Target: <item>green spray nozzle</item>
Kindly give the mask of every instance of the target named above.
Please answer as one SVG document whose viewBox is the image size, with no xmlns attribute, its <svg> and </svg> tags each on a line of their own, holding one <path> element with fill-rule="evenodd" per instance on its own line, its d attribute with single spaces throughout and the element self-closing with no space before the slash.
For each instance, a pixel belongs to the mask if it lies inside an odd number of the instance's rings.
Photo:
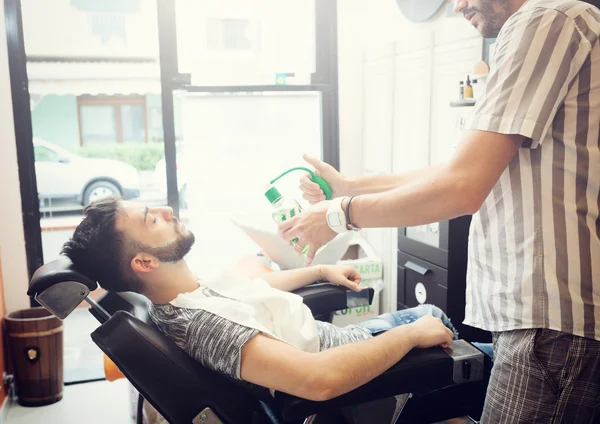
<svg viewBox="0 0 600 424">
<path fill-rule="evenodd" d="M 332 196 L 332 192 L 330 187 L 324 179 L 317 175 L 311 170 L 307 168 L 303 167 L 296 167 L 288 170 L 283 173 L 269 182 L 272 184 L 278 180 L 282 177 L 291 172 L 297 170 L 302 170 L 307 172 L 311 175 L 310 180 L 318 184 L 323 191 L 325 195 L 326 200 L 330 200 Z"/>
</svg>

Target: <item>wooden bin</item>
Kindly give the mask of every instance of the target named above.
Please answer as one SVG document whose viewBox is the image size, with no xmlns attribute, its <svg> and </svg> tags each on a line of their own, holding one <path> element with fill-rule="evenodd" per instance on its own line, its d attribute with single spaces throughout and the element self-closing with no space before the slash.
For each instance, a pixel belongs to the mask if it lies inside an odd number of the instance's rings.
<svg viewBox="0 0 600 424">
<path fill-rule="evenodd" d="M 5 317 L 10 356 L 13 366 L 19 403 L 24 406 L 40 406 L 54 403 L 62 399 L 63 387 L 63 326 L 61 321 L 44 308 L 39 307 L 14 312 Z"/>
</svg>

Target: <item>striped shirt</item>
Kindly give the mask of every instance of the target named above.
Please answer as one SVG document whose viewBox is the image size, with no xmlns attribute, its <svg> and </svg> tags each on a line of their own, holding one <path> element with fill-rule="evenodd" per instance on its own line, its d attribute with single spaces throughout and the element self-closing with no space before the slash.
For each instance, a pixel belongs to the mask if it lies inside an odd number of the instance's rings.
<svg viewBox="0 0 600 424">
<path fill-rule="evenodd" d="M 594 339 L 600 339 L 600 10 L 582 1 L 528 0 L 504 25 L 497 39 L 496 51 L 484 93 L 477 103 L 469 129 L 506 134 L 519 134 L 527 138 L 472 221 L 470 230 L 465 323 L 492 331 L 534 328 L 546 328 Z"/>
</svg>

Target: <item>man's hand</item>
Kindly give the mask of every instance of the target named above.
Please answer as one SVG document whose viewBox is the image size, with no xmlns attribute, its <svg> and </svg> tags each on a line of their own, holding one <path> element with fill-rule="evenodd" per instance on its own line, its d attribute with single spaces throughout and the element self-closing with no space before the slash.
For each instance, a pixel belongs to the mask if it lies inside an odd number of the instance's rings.
<svg viewBox="0 0 600 424">
<path fill-rule="evenodd" d="M 332 283 L 338 285 L 346 287 L 359 293 L 362 289 L 360 285 L 361 280 L 361 276 L 359 272 L 355 270 L 353 266 L 347 265 L 323 265 L 321 271 L 321 279 Z"/>
<path fill-rule="evenodd" d="M 332 198 L 340 197 L 346 195 L 347 188 L 350 182 L 343 176 L 332 166 L 320 160 L 306 155 L 303 155 L 304 160 L 313 166 L 315 173 L 324 179 L 328 184 L 332 191 Z M 307 200 L 310 204 L 314 204 L 326 199 L 323 191 L 318 184 L 311 181 L 309 174 L 305 174 L 300 180 L 300 189 L 303 193 L 303 198 Z"/>
<path fill-rule="evenodd" d="M 327 211 L 330 201 L 325 201 L 314 205 L 293 218 L 279 224 L 278 233 L 281 238 L 286 241 L 297 239 L 296 250 L 300 254 L 308 244 L 309 248 L 306 257 L 305 266 L 310 265 L 318 249 L 333 239 L 337 235 L 334 231 L 330 229 L 327 223 L 326 216 Z"/>
<path fill-rule="evenodd" d="M 429 315 L 425 315 L 412 323 L 407 325 L 410 329 L 411 336 L 414 346 L 418 348 L 429 348 L 437 345 L 443 348 L 449 347 L 452 343 L 453 337 L 454 336 L 453 332 L 442 323 L 441 319 Z"/>
</svg>

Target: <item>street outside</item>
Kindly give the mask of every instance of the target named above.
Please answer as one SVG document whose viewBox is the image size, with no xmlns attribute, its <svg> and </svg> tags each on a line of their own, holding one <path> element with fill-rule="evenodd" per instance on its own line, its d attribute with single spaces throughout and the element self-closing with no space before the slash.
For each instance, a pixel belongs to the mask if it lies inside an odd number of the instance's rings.
<svg viewBox="0 0 600 424">
<path fill-rule="evenodd" d="M 161 186 L 165 180 L 161 182 L 157 181 L 153 171 L 140 171 L 140 189 L 141 195 L 135 200 L 151 206 L 165 205 L 167 200 L 165 194 L 167 189 Z M 75 217 L 79 218 L 84 207 L 83 205 L 72 200 L 45 200 L 44 204 L 40 208 L 42 222 L 41 224 L 44 229 L 44 220 L 56 218 L 71 218 Z M 72 222 L 78 222 L 76 219 Z"/>
</svg>

